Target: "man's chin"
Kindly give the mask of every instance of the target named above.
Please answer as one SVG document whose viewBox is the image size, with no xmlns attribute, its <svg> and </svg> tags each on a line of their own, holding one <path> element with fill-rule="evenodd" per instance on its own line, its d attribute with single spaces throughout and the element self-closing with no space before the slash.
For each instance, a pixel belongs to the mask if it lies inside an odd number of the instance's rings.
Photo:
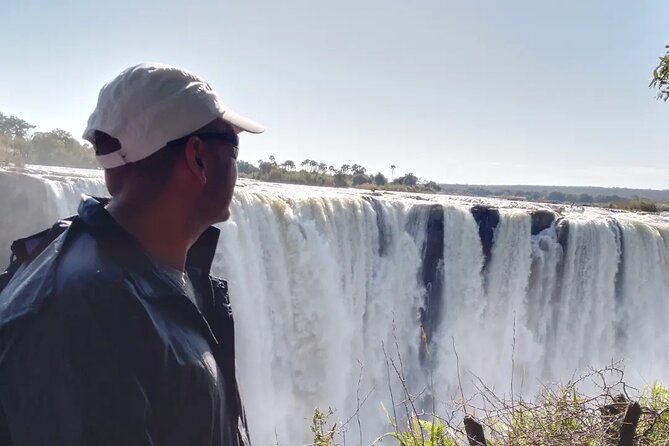
<svg viewBox="0 0 669 446">
<path fill-rule="evenodd" d="M 225 222 L 230 219 L 231 214 L 229 209 L 226 209 L 220 213 L 217 219 L 217 223 L 221 223 Z"/>
</svg>

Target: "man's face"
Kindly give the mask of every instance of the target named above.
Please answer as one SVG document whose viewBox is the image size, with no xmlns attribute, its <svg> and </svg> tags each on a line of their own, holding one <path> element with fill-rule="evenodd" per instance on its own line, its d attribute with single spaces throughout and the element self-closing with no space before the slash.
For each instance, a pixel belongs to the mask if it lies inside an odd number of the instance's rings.
<svg viewBox="0 0 669 446">
<path fill-rule="evenodd" d="M 236 150 L 233 143 L 211 138 L 204 138 L 205 148 L 202 155 L 204 159 L 205 173 L 207 180 L 202 192 L 202 200 L 207 216 L 215 222 L 220 222 L 228 220 L 230 216 L 230 207 L 237 178 L 237 160 L 233 157 Z M 202 132 L 232 135 L 236 135 L 235 131 L 230 125 L 219 119 L 206 127 Z"/>
</svg>

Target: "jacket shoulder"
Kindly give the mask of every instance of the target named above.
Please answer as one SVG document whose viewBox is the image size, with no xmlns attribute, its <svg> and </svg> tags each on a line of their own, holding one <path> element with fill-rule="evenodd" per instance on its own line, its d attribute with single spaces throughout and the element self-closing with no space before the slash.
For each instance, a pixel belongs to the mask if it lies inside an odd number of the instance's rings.
<svg viewBox="0 0 669 446">
<path fill-rule="evenodd" d="M 57 261 L 62 252 L 68 231 L 65 231 L 46 248 L 26 267 L 18 272 L 0 294 L 0 328 L 14 321 L 38 312 L 49 295 L 53 294 L 55 290 L 54 272 Z"/>
<path fill-rule="evenodd" d="M 55 291 L 59 294 L 68 294 L 94 285 L 98 286 L 103 285 L 107 286 L 119 282 L 123 276 L 122 266 L 110 260 L 96 238 L 89 233 L 83 232 L 75 236 L 63 253 L 54 272 L 55 284 Z"/>
<path fill-rule="evenodd" d="M 49 301 L 58 297 L 59 303 L 77 305 L 77 296 L 87 289 L 91 290 L 104 288 L 114 283 L 121 272 L 111 264 L 106 264 L 94 238 L 88 234 L 80 232 L 71 233 L 69 228 L 52 243 L 24 269 L 17 274 L 0 294 L 0 328 L 19 320 L 39 313 Z"/>
</svg>

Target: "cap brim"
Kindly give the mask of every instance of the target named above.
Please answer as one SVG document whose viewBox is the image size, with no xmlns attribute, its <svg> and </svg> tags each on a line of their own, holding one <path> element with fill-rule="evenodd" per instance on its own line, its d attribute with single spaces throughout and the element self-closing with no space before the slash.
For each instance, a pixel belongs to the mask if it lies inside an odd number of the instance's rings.
<svg viewBox="0 0 669 446">
<path fill-rule="evenodd" d="M 226 110 L 223 112 L 222 119 L 225 121 L 235 127 L 241 131 L 245 131 L 251 133 L 258 134 L 264 132 L 265 128 L 264 126 L 250 119 L 236 113 L 230 110 Z"/>
</svg>

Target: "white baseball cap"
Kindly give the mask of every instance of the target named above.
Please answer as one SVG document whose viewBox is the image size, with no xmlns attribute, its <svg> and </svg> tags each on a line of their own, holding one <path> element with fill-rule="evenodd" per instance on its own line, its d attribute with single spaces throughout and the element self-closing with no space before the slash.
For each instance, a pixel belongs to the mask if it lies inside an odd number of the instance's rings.
<svg viewBox="0 0 669 446">
<path fill-rule="evenodd" d="M 110 169 L 141 160 L 160 150 L 169 142 L 185 136 L 203 127 L 216 119 L 221 118 L 234 127 L 237 132 L 263 133 L 263 126 L 226 108 L 220 98 L 210 85 L 197 75 L 181 68 L 157 63 L 145 63 L 128 68 L 101 89 L 96 107 L 89 119 L 83 138 L 94 144 L 95 131 L 103 132 L 119 140 L 121 146 L 120 150 L 107 154 L 97 155 L 97 160 L 103 168 Z"/>
</svg>

